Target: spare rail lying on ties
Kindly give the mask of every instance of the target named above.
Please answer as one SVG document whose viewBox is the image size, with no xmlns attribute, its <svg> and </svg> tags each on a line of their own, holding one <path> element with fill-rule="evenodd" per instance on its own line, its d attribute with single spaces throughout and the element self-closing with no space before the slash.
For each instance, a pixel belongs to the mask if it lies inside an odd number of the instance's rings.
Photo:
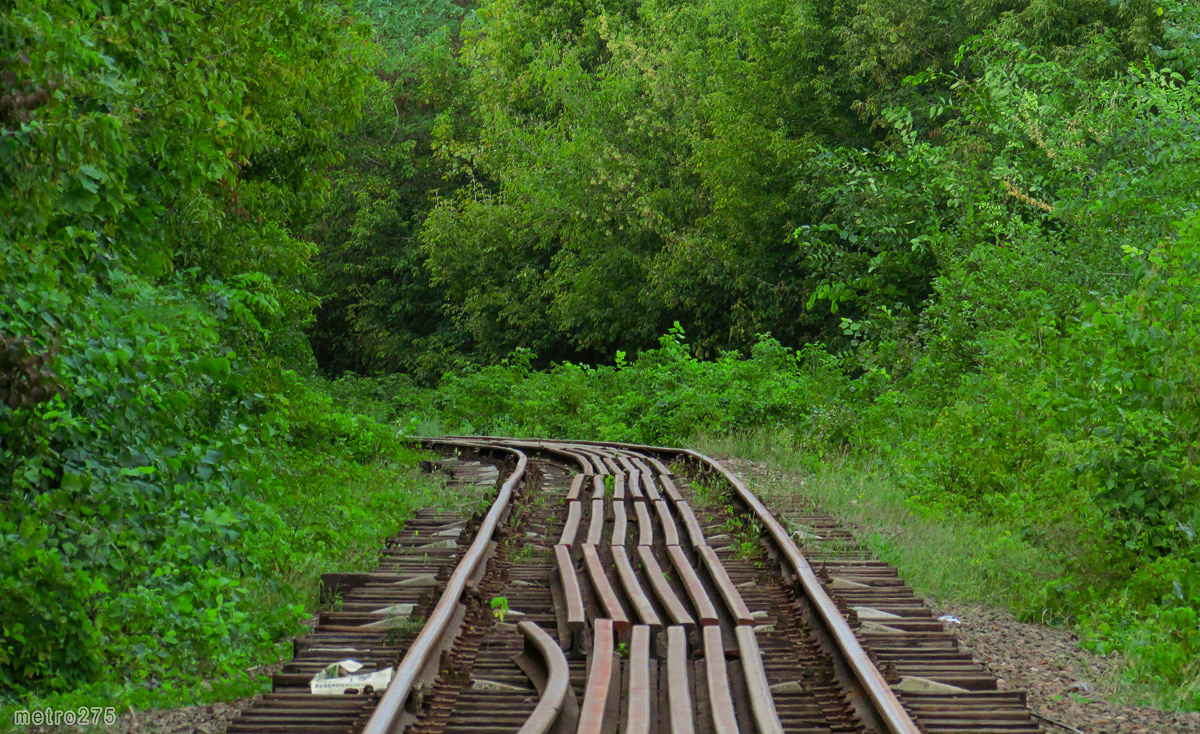
<svg viewBox="0 0 1200 734">
<path fill-rule="evenodd" d="M 523 479 L 528 462 L 527 456 L 523 452 L 511 448 L 488 446 L 487 448 L 503 450 L 518 457 L 517 466 L 501 487 L 474 540 L 455 569 L 429 619 L 411 645 L 398 666 L 393 678 L 363 729 L 361 734 L 400 734 L 393 730 L 420 674 L 440 648 L 444 636 L 451 628 L 456 609 L 461 601 L 469 581 L 480 568 L 494 535 L 499 528 L 501 518 L 508 509 L 517 485 Z M 475 441 L 434 440 L 429 443 L 472 448 L 485 448 L 482 444 Z"/>
<path fill-rule="evenodd" d="M 920 730 L 902 705 L 894 691 L 869 657 L 847 622 L 823 587 L 814 571 L 786 530 L 754 494 L 731 472 L 712 458 L 692 450 L 613 442 L 573 441 L 524 441 L 507 439 L 507 445 L 549 450 L 600 445 L 664 456 L 686 457 L 720 474 L 733 488 L 742 501 L 762 523 L 787 564 L 794 569 L 801 589 L 830 633 L 859 685 L 863 688 L 881 722 L 891 734 L 920 734 Z"/>
<path fill-rule="evenodd" d="M 555 640 L 533 622 L 523 621 L 518 624 L 518 629 L 525 636 L 527 655 L 533 649 L 542 658 L 545 671 L 545 682 L 540 686 L 541 697 L 533 712 L 517 734 L 546 734 L 557 722 L 569 691 L 569 665 L 564 653 Z"/>
<path fill-rule="evenodd" d="M 904 708 L 895 693 L 865 651 L 847 622 L 822 586 L 819 579 L 787 531 L 753 493 L 731 472 L 712 458 L 691 450 L 673 453 L 686 455 L 719 473 L 731 484 L 740 498 L 762 523 L 788 564 L 794 569 L 802 589 L 834 637 L 856 678 L 865 690 L 881 720 L 893 734 L 920 734 L 920 730 Z"/>
</svg>

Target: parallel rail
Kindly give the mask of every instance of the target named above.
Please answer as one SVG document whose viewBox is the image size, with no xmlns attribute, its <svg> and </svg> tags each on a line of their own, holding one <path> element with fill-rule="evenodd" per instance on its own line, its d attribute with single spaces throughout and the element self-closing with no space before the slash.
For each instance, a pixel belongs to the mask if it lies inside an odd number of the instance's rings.
<svg viewBox="0 0 1200 734">
<path fill-rule="evenodd" d="M 528 441 L 513 439 L 490 439 L 501 441 L 506 445 L 526 448 L 572 453 L 573 446 L 592 446 L 623 449 L 650 454 L 659 457 L 685 457 L 720 475 L 734 490 L 738 497 L 764 527 L 776 547 L 793 570 L 805 595 L 815 607 L 835 643 L 851 669 L 858 683 L 873 704 L 877 718 L 893 734 L 920 734 L 920 730 L 885 679 L 868 655 L 834 602 L 824 590 L 816 574 L 787 531 L 754 494 L 731 472 L 714 459 L 693 450 L 646 445 L 611 442 L 574 441 L 570 442 Z M 484 440 L 477 437 L 451 437 L 451 439 Z"/>
<path fill-rule="evenodd" d="M 701 462 L 722 476 L 734 489 L 740 499 L 753 513 L 769 534 L 776 547 L 794 571 L 804 593 L 816 609 L 851 668 L 856 678 L 874 705 L 878 717 L 892 734 L 920 734 L 920 730 L 904 708 L 896 695 L 866 652 L 834 602 L 825 591 L 820 581 L 788 532 L 751 491 L 730 471 L 708 456 L 689 450 L 680 453 Z"/>
<path fill-rule="evenodd" d="M 630 444 L 463 437 L 423 440 L 428 447 L 458 455 L 433 466 L 484 467 L 500 486 L 472 536 L 452 530 L 443 514 L 395 540 L 380 573 L 344 575 L 356 589 L 305 646 L 314 662 L 294 664 L 293 686 L 314 666 L 351 655 L 379 669 L 392 654 L 400 660 L 382 697 L 367 690 L 346 698 L 304 697 L 294 688 L 270 696 L 230 732 L 353 734 L 777 734 L 824 732 L 875 734 L 956 734 L 960 732 L 1038 733 L 1019 692 L 997 692 L 995 681 L 964 654 L 888 567 L 855 550 L 843 556 L 818 545 L 811 562 L 787 528 L 745 484 L 714 459 L 691 450 Z M 672 474 L 676 470 L 689 479 L 707 473 L 720 478 L 734 504 L 715 503 Z M 408 645 L 379 615 L 396 608 L 427 619 Z M 800 514 L 827 536 L 849 537 L 820 518 Z M 728 535 L 752 517 L 754 534 Z M 432 591 L 414 602 L 415 583 Z"/>
</svg>

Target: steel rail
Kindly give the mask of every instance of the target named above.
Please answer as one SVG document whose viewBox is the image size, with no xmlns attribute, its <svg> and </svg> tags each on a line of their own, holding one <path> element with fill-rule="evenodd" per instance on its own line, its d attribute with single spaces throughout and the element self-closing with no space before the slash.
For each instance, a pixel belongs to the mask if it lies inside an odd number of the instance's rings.
<svg viewBox="0 0 1200 734">
<path fill-rule="evenodd" d="M 787 531 L 764 505 L 734 474 L 710 457 L 692 450 L 675 451 L 675 453 L 687 455 L 717 471 L 732 485 L 742 501 L 749 507 L 770 534 L 779 550 L 795 571 L 803 591 L 833 635 L 855 676 L 868 695 L 881 719 L 893 734 L 921 734 L 920 730 L 904 708 L 893 690 L 868 655 L 834 602 L 825 591 L 818 577 Z"/>
<path fill-rule="evenodd" d="M 429 619 L 415 639 L 398 666 L 392 679 L 360 734 L 392 734 L 393 725 L 401 714 L 417 679 L 442 641 L 470 579 L 475 575 L 499 525 L 500 519 L 509 506 L 517 484 L 523 479 L 528 461 L 527 456 L 518 449 L 504 446 L 487 446 L 514 453 L 518 459 L 517 466 L 501 487 L 473 542 L 456 567 Z M 432 442 L 455 446 L 481 447 L 480 442 L 439 439 Z"/>
<path fill-rule="evenodd" d="M 524 636 L 529 646 L 534 647 L 543 659 L 546 670 L 546 681 L 544 690 L 534 710 L 517 734 L 546 734 L 556 722 L 569 688 L 569 665 L 564 653 L 557 643 L 552 637 L 531 621 L 523 621 L 518 624 L 518 629 Z"/>
<path fill-rule="evenodd" d="M 828 629 L 855 677 L 867 695 L 880 719 L 892 734 L 922 734 L 919 729 L 881 673 L 869 657 L 847 622 L 823 587 L 818 577 L 787 531 L 753 493 L 731 472 L 714 459 L 694 450 L 618 442 L 529 440 L 494 437 L 470 437 L 476 440 L 484 440 L 549 451 L 572 445 L 597 445 L 676 456 L 685 456 L 719 473 L 732 487 L 742 501 L 761 522 L 785 560 L 795 571 L 799 585 Z"/>
</svg>

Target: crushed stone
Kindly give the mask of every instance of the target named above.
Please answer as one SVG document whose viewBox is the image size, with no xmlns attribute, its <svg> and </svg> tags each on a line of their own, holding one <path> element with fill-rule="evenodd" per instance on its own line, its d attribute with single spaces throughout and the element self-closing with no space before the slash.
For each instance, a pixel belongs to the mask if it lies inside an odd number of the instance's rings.
<svg viewBox="0 0 1200 734">
<path fill-rule="evenodd" d="M 1178 712 L 1117 702 L 1119 671 L 1126 663 L 1119 655 L 1101 656 L 1080 648 L 1078 637 L 1068 629 L 1017 621 L 1009 612 L 977 606 L 948 604 L 936 605 L 927 602 L 936 616 L 949 615 L 958 619 L 958 623 L 944 621 L 942 625 L 953 632 L 961 646 L 996 677 L 999 689 L 1027 691 L 1029 709 L 1038 717 L 1047 732 L 1097 734 L 1200 734 L 1200 712 Z M 803 477 L 781 471 L 769 463 L 726 457 L 715 457 L 747 482 L 753 491 L 755 480 L 777 483 L 781 478 L 797 488 L 803 485 Z M 854 523 L 845 523 L 847 529 L 854 533 Z M 872 528 L 887 535 L 887 528 Z"/>
</svg>

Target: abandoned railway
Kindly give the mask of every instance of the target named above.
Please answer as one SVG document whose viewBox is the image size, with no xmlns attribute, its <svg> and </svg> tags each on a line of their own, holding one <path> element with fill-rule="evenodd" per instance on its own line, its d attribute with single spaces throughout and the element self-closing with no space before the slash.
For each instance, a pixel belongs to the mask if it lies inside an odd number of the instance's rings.
<svg viewBox="0 0 1200 734">
<path fill-rule="evenodd" d="M 487 507 L 471 518 L 426 510 L 418 513 L 389 543 L 375 572 L 326 576 L 323 591 L 332 602 L 311 633 L 295 641 L 295 658 L 275 676 L 274 692 L 263 696 L 228 727 L 230 734 L 277 732 L 397 734 L 815 734 L 823 732 L 1030 734 L 1041 731 L 1019 691 L 999 691 L 993 677 L 969 657 L 890 567 L 873 559 L 832 518 L 788 510 L 780 520 L 720 463 L 692 451 L 615 444 L 450 437 L 425 442 L 444 458 L 430 464 L 453 484 L 495 487 Z M 392 668 L 390 680 L 380 691 L 364 686 L 339 695 L 313 695 L 310 680 L 328 666 L 351 658 L 361 674 Z"/>
</svg>

